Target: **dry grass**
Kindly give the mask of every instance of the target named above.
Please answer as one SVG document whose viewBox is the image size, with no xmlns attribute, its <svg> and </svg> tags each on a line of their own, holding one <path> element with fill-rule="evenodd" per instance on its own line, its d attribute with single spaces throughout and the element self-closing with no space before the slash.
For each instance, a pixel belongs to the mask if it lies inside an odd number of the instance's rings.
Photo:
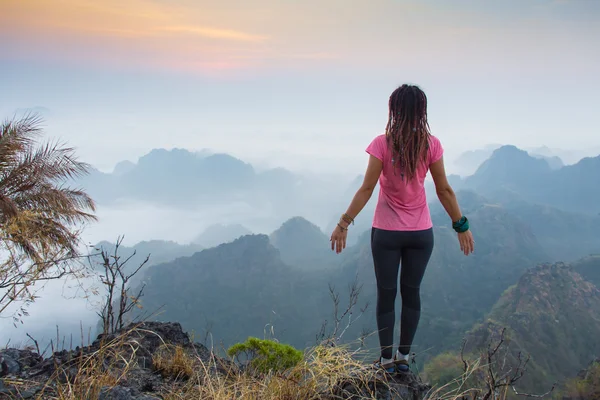
<svg viewBox="0 0 600 400">
<path fill-rule="evenodd" d="M 159 348 L 153 357 L 153 363 L 154 369 L 160 373 L 164 377 L 170 377 L 178 380 L 181 379 L 188 379 L 193 377 L 197 360 L 185 351 L 181 346 L 164 345 L 160 348 Z"/>
<path fill-rule="evenodd" d="M 161 393 L 155 395 L 167 400 L 190 400 L 194 399 L 219 400 L 245 399 L 252 400 L 319 400 L 341 398 L 343 384 L 362 389 L 360 394 L 354 392 L 354 399 L 377 399 L 374 382 L 380 385 L 384 383 L 375 370 L 361 361 L 363 355 L 344 347 L 316 347 L 307 351 L 301 363 L 284 373 L 273 373 L 258 375 L 242 371 L 235 365 L 221 362 L 216 358 L 204 363 L 192 350 L 164 343 L 153 355 L 153 369 L 165 378 L 165 384 Z M 81 368 L 69 376 L 69 366 L 57 366 L 57 371 L 37 399 L 79 400 L 84 399 L 96 399 L 103 388 L 125 385 L 127 373 L 137 366 L 137 353 L 136 342 L 127 335 L 122 335 L 111 341 L 106 341 L 97 352 L 73 358 Z M 444 386 L 432 389 L 427 396 L 426 400 L 449 400 L 478 399 L 481 392 L 471 387 L 485 366 L 476 362 L 471 364 L 465 374 Z M 497 396 L 495 400 L 506 399 L 505 394 Z"/>
<path fill-rule="evenodd" d="M 129 339 L 129 335 L 123 335 L 102 343 L 99 349 L 89 354 L 83 354 L 75 355 L 66 365 L 55 365 L 55 371 L 46 385 L 36 398 L 41 399 L 77 400 L 86 399 L 97 399 L 103 387 L 115 387 L 125 380 L 127 374 L 136 364 L 138 347 Z M 128 333 L 133 333 L 134 329 Z"/>
<path fill-rule="evenodd" d="M 362 384 L 366 387 L 368 382 L 375 378 L 375 371 L 371 371 L 356 359 L 354 354 L 341 347 L 318 347 L 306 353 L 303 361 L 293 368 L 285 373 L 275 373 L 260 375 L 252 375 L 232 369 L 227 374 L 217 375 L 210 372 L 212 366 L 203 364 L 201 369 L 187 383 L 164 394 L 165 399 L 174 400 L 201 399 L 212 400 L 248 399 L 275 400 L 310 400 L 322 399 L 334 394 L 339 390 L 338 384 L 343 381 L 358 385 Z M 370 396 L 365 396 L 364 399 L 375 399 L 375 393 Z"/>
</svg>

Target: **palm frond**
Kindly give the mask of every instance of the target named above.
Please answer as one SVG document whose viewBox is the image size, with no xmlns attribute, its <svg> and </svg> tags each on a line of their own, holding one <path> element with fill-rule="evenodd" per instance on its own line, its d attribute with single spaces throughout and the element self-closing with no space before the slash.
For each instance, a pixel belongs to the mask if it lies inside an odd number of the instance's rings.
<svg viewBox="0 0 600 400">
<path fill-rule="evenodd" d="M 0 229 L 9 240 L 31 258 L 37 260 L 49 251 L 61 248 L 75 253 L 78 237 L 73 231 L 74 225 L 94 220 L 95 203 L 83 190 L 66 187 L 66 182 L 87 173 L 90 166 L 75 159 L 75 150 L 58 142 L 38 146 L 35 138 L 42 130 L 38 127 L 42 119 L 35 115 L 29 115 L 17 121 L 8 121 L 0 126 Z"/>
<path fill-rule="evenodd" d="M 24 162 L 30 164 L 34 167 L 43 167 L 42 171 L 37 171 L 40 179 L 60 182 L 85 175 L 89 170 L 89 165 L 85 163 L 77 161 L 75 156 L 75 152 L 73 148 L 66 147 L 59 142 L 54 143 L 47 143 L 39 148 L 34 152 L 26 154 Z"/>
<path fill-rule="evenodd" d="M 52 144 L 48 143 L 35 150 L 29 149 L 24 151 L 20 160 L 14 160 L 13 164 L 4 168 L 0 177 L 0 191 L 10 196 L 21 192 L 25 192 L 34 189 L 36 185 L 61 184 L 69 180 L 83 175 L 87 173 L 89 169 L 89 165 L 79 161 L 75 158 L 73 149 L 61 147 L 59 143 Z"/>
<path fill-rule="evenodd" d="M 95 221 L 96 217 L 84 210 L 95 211 L 95 202 L 82 190 L 78 190 L 65 187 L 56 187 L 49 185 L 40 185 L 33 191 L 22 193 L 15 197 L 15 203 L 19 209 L 37 210 L 44 215 L 55 219 L 69 225 L 86 222 Z"/>
<path fill-rule="evenodd" d="M 0 169 L 14 164 L 15 160 L 19 159 L 34 143 L 35 139 L 41 132 L 40 125 L 42 121 L 41 117 L 36 114 L 28 114 L 19 120 L 7 120 L 0 125 Z"/>
<path fill-rule="evenodd" d="M 31 211 L 24 211 L 19 213 L 17 217 L 11 219 L 3 228 L 7 238 L 9 240 L 36 262 L 40 262 L 44 260 L 44 255 L 57 248 L 61 248 L 72 254 L 77 254 L 78 236 L 68 228 L 68 227 L 52 218 L 47 217 L 39 213 Z"/>
</svg>

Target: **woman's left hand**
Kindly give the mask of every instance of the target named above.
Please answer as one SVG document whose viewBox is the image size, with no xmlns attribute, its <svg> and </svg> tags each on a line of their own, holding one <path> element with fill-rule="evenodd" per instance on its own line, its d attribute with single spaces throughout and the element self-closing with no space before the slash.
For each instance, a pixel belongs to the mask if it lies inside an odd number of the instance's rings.
<svg viewBox="0 0 600 400">
<path fill-rule="evenodd" d="M 337 254 L 341 253 L 343 249 L 345 249 L 346 245 L 347 233 L 347 229 L 342 229 L 339 225 L 335 227 L 330 239 L 331 243 L 331 249 L 337 252 Z"/>
</svg>

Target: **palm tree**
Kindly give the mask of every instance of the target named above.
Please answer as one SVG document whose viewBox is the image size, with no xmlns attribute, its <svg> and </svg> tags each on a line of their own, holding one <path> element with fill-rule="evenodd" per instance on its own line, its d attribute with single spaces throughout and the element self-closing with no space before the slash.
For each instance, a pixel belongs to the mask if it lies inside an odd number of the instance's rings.
<svg viewBox="0 0 600 400">
<path fill-rule="evenodd" d="M 42 132 L 40 128 L 41 119 L 37 116 L 29 114 L 19 120 L 7 121 L 0 125 L 0 231 L 3 241 L 9 241 L 35 263 L 44 261 L 44 255 L 56 250 L 64 250 L 70 255 L 77 255 L 78 236 L 74 228 L 76 224 L 96 220 L 91 212 L 95 211 L 95 203 L 84 191 L 72 189 L 65 185 L 69 180 L 87 173 L 88 165 L 76 160 L 73 149 L 50 143 L 39 146 L 36 140 Z"/>
<path fill-rule="evenodd" d="M 79 276 L 79 270 L 73 268 L 79 257 L 77 224 L 95 220 L 95 203 L 84 191 L 72 189 L 66 186 L 68 181 L 87 173 L 88 165 L 77 161 L 72 148 L 63 147 L 58 143 L 39 146 L 36 140 L 41 133 L 40 125 L 41 119 L 35 115 L 27 115 L 19 120 L 7 121 L 0 125 L 0 247 L 3 259 L 0 263 L 0 317 L 14 301 L 24 303 L 13 315 L 15 323 L 27 314 L 26 307 L 37 298 L 35 292 L 37 284 L 67 276 Z"/>
</svg>

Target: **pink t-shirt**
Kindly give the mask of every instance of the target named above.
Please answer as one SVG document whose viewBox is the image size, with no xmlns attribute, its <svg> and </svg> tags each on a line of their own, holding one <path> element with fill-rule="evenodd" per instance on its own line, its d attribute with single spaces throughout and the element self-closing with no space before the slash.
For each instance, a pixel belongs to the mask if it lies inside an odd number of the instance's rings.
<svg viewBox="0 0 600 400">
<path fill-rule="evenodd" d="M 383 169 L 379 180 L 380 190 L 373 221 L 373 227 L 384 230 L 403 231 L 413 231 L 426 230 L 432 227 L 431 217 L 427 202 L 424 184 L 430 165 L 440 159 L 443 154 L 443 148 L 439 140 L 431 135 L 428 152 L 427 163 L 423 162 L 418 166 L 415 178 L 410 181 L 402 176 L 400 168 L 396 168 L 396 174 L 394 174 L 394 167 L 392 163 L 392 152 L 387 145 L 385 133 L 376 137 L 367 148 L 366 152 L 382 161 Z"/>
</svg>

